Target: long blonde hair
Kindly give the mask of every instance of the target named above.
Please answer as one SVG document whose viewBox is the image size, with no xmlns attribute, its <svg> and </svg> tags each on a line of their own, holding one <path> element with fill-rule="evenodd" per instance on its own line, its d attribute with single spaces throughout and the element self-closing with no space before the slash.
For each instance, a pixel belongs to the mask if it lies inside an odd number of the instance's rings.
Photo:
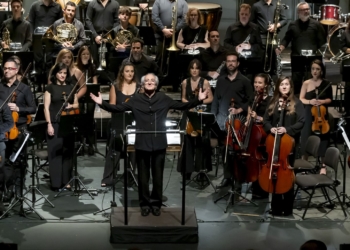
<svg viewBox="0 0 350 250">
<path fill-rule="evenodd" d="M 273 98 L 272 98 L 268 107 L 268 114 L 271 116 L 273 113 L 275 109 L 277 104 L 279 103 L 279 99 L 281 96 L 281 94 L 279 88 L 282 82 L 287 78 L 290 84 L 290 90 L 286 101 L 289 105 L 286 107 L 287 115 L 291 115 L 291 114 L 295 113 L 295 104 L 294 85 L 291 78 L 290 77 L 282 76 L 277 80 L 277 84 L 276 84 L 274 93 Z"/>
</svg>

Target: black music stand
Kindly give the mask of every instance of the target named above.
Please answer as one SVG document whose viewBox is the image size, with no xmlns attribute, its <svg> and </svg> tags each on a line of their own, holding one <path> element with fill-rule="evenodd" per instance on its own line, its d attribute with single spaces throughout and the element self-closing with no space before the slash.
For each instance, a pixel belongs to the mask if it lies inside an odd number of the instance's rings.
<svg viewBox="0 0 350 250">
<path fill-rule="evenodd" d="M 213 113 L 199 112 L 187 112 L 187 116 L 189 121 L 192 125 L 194 131 L 202 131 L 201 139 L 204 133 L 210 133 L 211 125 L 215 123 L 216 119 L 215 115 Z M 200 188 L 204 188 L 205 187 L 204 183 L 197 180 L 196 179 L 199 175 L 204 175 L 208 183 L 208 185 L 210 184 L 213 188 L 215 193 L 217 192 L 216 189 L 207 174 L 208 169 L 201 169 L 190 181 L 186 183 L 186 186 L 193 182 L 197 183 L 200 187 Z M 203 144 L 202 142 L 200 147 L 202 148 L 202 153 L 203 151 Z M 186 173 L 186 171 L 183 172 Z"/>
<path fill-rule="evenodd" d="M 78 133 L 81 135 L 86 132 L 84 129 L 88 121 L 88 119 L 85 114 L 80 115 L 71 115 L 61 116 L 59 120 L 59 126 L 58 137 L 64 137 L 71 136 L 74 132 L 74 144 L 78 137 Z M 77 155 L 82 148 L 83 144 L 81 143 L 77 151 L 76 151 L 74 146 L 73 153 L 73 161 L 74 175 L 70 181 L 61 189 L 62 190 L 53 197 L 57 198 L 67 187 L 69 185 L 73 186 L 74 181 L 74 186 L 73 195 L 80 196 L 80 191 L 85 190 L 93 200 L 94 198 L 88 189 L 83 183 L 80 179 L 77 170 L 78 167 L 77 162 Z M 83 189 L 80 189 L 82 185 Z"/>
<path fill-rule="evenodd" d="M 86 103 L 88 105 L 95 105 L 95 102 L 91 99 L 90 94 L 91 93 L 97 96 L 100 91 L 100 84 L 86 83 L 86 85 L 87 89 L 82 103 Z M 94 118 L 93 117 L 94 134 L 94 138 L 95 142 L 93 146 L 94 150 L 94 152 L 98 154 L 103 157 L 105 157 L 103 154 L 98 151 L 97 145 L 96 126 L 96 122 Z M 85 133 L 88 134 L 89 132 Z M 87 124 L 89 124 L 88 122 Z"/>
</svg>

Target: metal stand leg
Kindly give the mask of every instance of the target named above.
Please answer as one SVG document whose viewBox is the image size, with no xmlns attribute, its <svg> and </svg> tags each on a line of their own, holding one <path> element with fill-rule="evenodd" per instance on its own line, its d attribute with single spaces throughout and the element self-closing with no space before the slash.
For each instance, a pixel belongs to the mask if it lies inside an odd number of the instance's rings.
<svg viewBox="0 0 350 250">
<path fill-rule="evenodd" d="M 213 188 L 215 193 L 217 193 L 217 191 L 212 182 L 207 174 L 207 170 L 205 168 L 204 170 L 200 170 L 187 184 L 186 182 L 186 186 L 190 184 L 192 182 L 194 182 L 199 185 L 202 189 L 209 185 L 210 184 Z M 202 173 L 205 177 L 207 181 L 207 182 L 196 180 L 197 177 L 201 175 Z"/>
</svg>

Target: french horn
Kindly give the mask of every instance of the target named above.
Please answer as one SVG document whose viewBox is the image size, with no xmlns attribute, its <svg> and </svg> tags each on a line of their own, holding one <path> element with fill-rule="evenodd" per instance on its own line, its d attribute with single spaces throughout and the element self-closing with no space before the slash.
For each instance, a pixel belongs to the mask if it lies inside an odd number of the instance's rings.
<svg viewBox="0 0 350 250">
<path fill-rule="evenodd" d="M 130 44 L 134 36 L 133 33 L 127 30 L 119 30 L 114 39 L 113 40 L 110 34 L 110 32 L 106 37 L 106 42 L 111 43 L 115 48 L 118 44 Z"/>
<path fill-rule="evenodd" d="M 50 39 L 55 41 L 61 44 L 65 42 L 69 42 L 73 44 L 76 41 L 78 34 L 76 27 L 72 24 L 68 23 L 64 23 L 59 25 L 56 27 L 56 35 L 53 33 L 52 26 L 49 27 L 43 36 L 43 39 Z"/>
</svg>

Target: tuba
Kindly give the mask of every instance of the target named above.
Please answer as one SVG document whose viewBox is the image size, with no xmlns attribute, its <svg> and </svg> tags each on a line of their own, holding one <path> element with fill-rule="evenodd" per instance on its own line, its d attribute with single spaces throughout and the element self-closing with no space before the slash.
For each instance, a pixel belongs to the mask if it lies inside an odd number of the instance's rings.
<svg viewBox="0 0 350 250">
<path fill-rule="evenodd" d="M 54 34 L 52 29 L 52 25 L 49 27 L 43 36 L 43 39 L 48 39 L 53 40 L 61 44 L 65 42 L 69 42 L 73 44 L 76 41 L 78 34 L 76 27 L 72 24 L 68 23 L 64 23 L 59 25 L 56 27 L 56 33 L 57 35 Z"/>
</svg>

